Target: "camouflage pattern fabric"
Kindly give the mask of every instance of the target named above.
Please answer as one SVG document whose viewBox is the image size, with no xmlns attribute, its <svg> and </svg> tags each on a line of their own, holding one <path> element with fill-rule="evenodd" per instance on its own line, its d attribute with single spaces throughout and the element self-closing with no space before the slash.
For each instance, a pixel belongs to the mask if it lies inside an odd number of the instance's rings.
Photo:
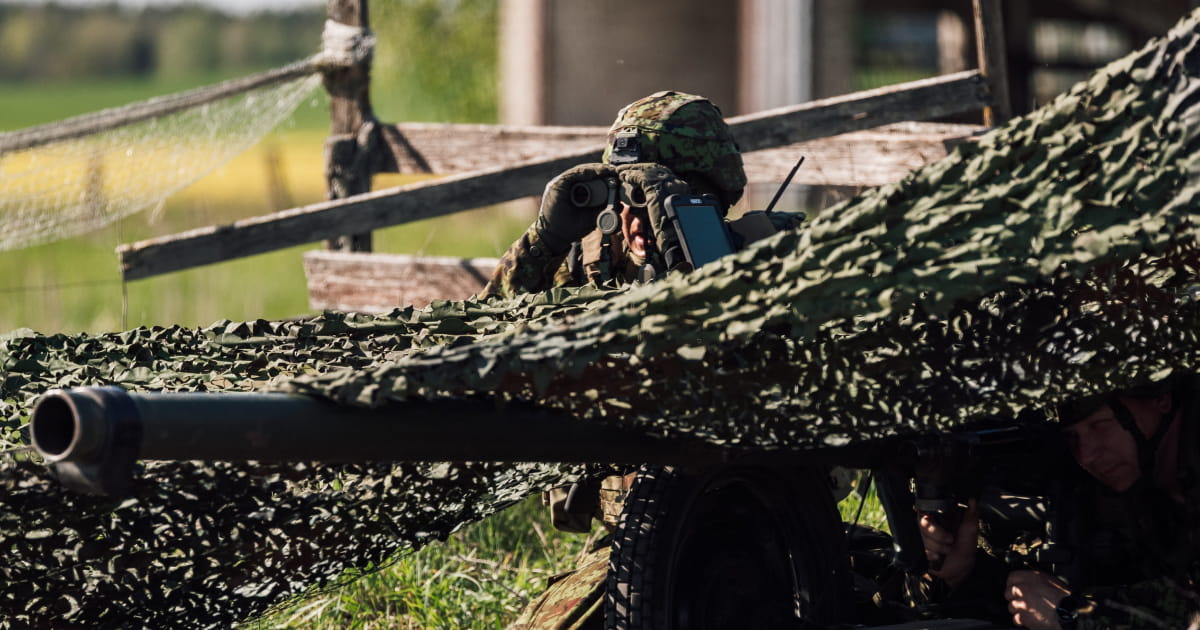
<svg viewBox="0 0 1200 630">
<path fill-rule="evenodd" d="M 206 329 L 147 328 L 102 335 L 40 335 L 24 330 L 0 337 L 0 542 L 8 552 L 0 569 L 0 627 L 224 628 L 261 614 L 292 596 L 354 578 L 355 572 L 383 566 L 401 550 L 444 538 L 455 529 L 535 492 L 573 478 L 573 467 L 505 464 L 345 465 L 146 462 L 129 497 L 111 498 L 81 496 L 62 487 L 43 466 L 30 460 L 23 434 L 33 399 L 47 389 L 116 383 L 135 391 L 245 391 L 261 389 L 272 381 L 325 370 L 366 369 L 410 351 L 492 333 L 516 323 L 585 308 L 604 293 L 585 288 L 573 294 L 533 295 L 489 306 L 440 303 L 425 309 L 399 309 L 386 316 L 350 316 L 333 313 L 301 322 L 222 322 Z"/>
<path fill-rule="evenodd" d="M 480 293 L 479 297 L 494 296 L 512 297 L 527 293 L 539 293 L 556 286 L 567 286 L 575 283 L 566 265 L 566 259 L 569 252 L 557 256 L 549 254 L 548 248 L 542 243 L 535 223 L 505 251 L 491 277 Z"/>
<path fill-rule="evenodd" d="M 704 97 L 672 91 L 662 91 L 631 103 L 620 111 L 610 129 L 602 161 L 610 164 L 616 135 L 624 131 L 636 131 L 640 137 L 641 161 L 658 163 L 667 167 L 683 178 L 694 172 L 703 175 L 723 191 L 731 193 L 745 188 L 747 181 L 740 152 L 734 139 L 718 108 Z"/>
<path fill-rule="evenodd" d="M 1196 224 L 1200 132 L 1200 15 L 1192 14 L 1161 41 L 1112 64 L 1038 112 L 1020 118 L 893 185 L 868 192 L 799 227 L 688 274 L 618 291 L 581 287 L 510 298 L 441 303 L 380 318 L 326 316 L 309 321 L 228 323 L 202 330 L 158 329 L 103 335 L 45 336 L 26 331 L 0 340 L 0 416 L 7 445 L 15 448 L 35 396 L 49 387 L 116 383 L 143 390 L 287 390 L 358 406 L 458 396 L 525 401 L 653 434 L 759 447 L 809 448 L 954 427 L 992 415 L 1043 414 L 1066 398 L 1123 388 L 1177 371 L 1200 371 L 1200 315 Z M 531 492 L 562 483 L 574 470 L 506 465 L 366 467 L 146 464 L 135 498 L 121 503 L 69 495 L 17 452 L 0 469 L 0 536 L 10 555 L 0 567 L 0 626 L 219 627 L 260 613 L 290 596 L 339 579 L 347 568 L 371 569 L 396 549 L 422 544 Z"/>
<path fill-rule="evenodd" d="M 599 252 L 600 231 L 595 231 L 584 238 L 579 251 L 573 250 L 559 257 L 546 256 L 539 243 L 535 225 L 531 227 L 506 250 L 488 282 L 478 295 L 481 300 L 492 296 L 509 298 L 529 293 L 538 293 L 553 288 L 577 287 L 589 283 L 595 286 L 619 287 L 634 281 L 641 262 L 629 251 L 619 233 L 611 236 L 612 259 L 605 270 L 600 269 Z M 572 264 L 581 266 L 583 272 L 578 275 L 571 270 Z"/>
<path fill-rule="evenodd" d="M 603 606 L 610 551 L 610 547 L 606 545 L 587 554 L 578 563 L 576 570 L 552 578 L 549 588 L 528 606 L 509 630 L 600 630 L 603 626 Z"/>
<path fill-rule="evenodd" d="M 1094 391 L 1113 389 L 1194 364 L 1194 301 L 1188 288 L 1194 280 L 1196 139 L 1200 110 L 1188 95 L 1197 84 L 1194 15 L 1168 38 L 1111 65 L 1038 112 L 1014 121 L 896 184 L 868 192 L 801 226 L 696 271 L 617 295 L 592 314 L 547 328 L 529 326 L 525 334 L 414 354 L 370 374 L 341 374 L 294 381 L 291 388 L 348 404 L 376 405 L 393 400 L 489 392 L 501 399 L 526 399 L 600 421 L 616 421 L 664 435 L 760 446 L 819 446 L 955 426 L 965 419 L 1014 414 Z M 1169 305 L 1159 320 L 1141 310 Z M 601 372 L 612 386 L 601 392 L 594 387 Z M 662 420 L 663 406 L 677 411 L 669 423 Z"/>
<path fill-rule="evenodd" d="M 747 183 L 740 152 L 719 109 L 704 97 L 665 90 L 638 100 L 622 109 L 610 129 L 602 162 L 610 164 L 614 140 L 619 132 L 632 131 L 638 132 L 642 162 L 662 164 L 678 175 L 700 174 L 727 194 L 727 202 L 735 201 Z M 506 251 L 480 296 L 514 296 L 522 293 L 539 292 L 555 286 L 577 286 L 584 281 L 571 273 L 563 256 L 548 255 L 549 249 L 541 242 L 535 224 Z M 584 277 L 593 282 L 611 280 L 619 285 L 634 281 L 640 263 L 624 248 L 614 247 L 615 266 L 605 272 L 598 270 L 596 258 L 584 257 L 582 264 L 586 266 Z M 593 240 L 598 239 L 598 232 L 590 235 Z"/>
</svg>

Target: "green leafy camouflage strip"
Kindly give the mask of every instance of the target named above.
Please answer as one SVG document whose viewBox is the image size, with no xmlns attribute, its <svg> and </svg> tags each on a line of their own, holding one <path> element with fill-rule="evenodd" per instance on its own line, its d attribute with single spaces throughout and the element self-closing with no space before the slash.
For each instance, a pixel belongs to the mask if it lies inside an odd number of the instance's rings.
<svg viewBox="0 0 1200 630">
<path fill-rule="evenodd" d="M 574 472 L 569 467 L 475 464 L 406 466 L 250 465 L 150 462 L 140 474 L 132 497 L 115 500 L 81 496 L 65 490 L 18 447 L 33 398 L 46 389 L 115 383 L 132 390 L 185 391 L 249 391 L 281 378 L 333 369 L 365 369 L 419 348 L 497 333 L 524 321 L 560 316 L 589 307 L 602 293 L 587 288 L 574 293 L 550 292 L 492 305 L 439 303 L 421 311 L 407 308 L 379 317 L 330 314 L 303 322 L 223 322 L 200 331 L 178 327 L 143 329 L 104 335 L 40 335 L 24 330 L 0 338 L 0 443 L 8 452 L 0 461 L 0 544 L 9 551 L 0 569 L 0 628 L 82 627 L 221 628 L 259 614 L 292 595 L 344 579 L 345 569 L 378 567 L 403 548 L 423 545 L 526 495 L 561 482 Z"/>
<path fill-rule="evenodd" d="M 528 325 L 524 334 L 410 355 L 371 374 L 341 373 L 294 381 L 290 389 L 355 404 L 489 392 L 503 399 L 532 400 L 586 417 L 639 426 L 657 433 L 763 446 L 815 446 L 951 426 L 969 418 L 1039 409 L 1079 391 L 1120 385 L 1196 364 L 1191 293 L 1194 267 L 1128 284 L 1131 290 L 1147 285 L 1180 306 L 1165 316 L 1180 326 L 1161 327 L 1129 308 L 1101 310 L 1090 270 L 1196 242 L 1192 220 L 1197 194 L 1197 65 L 1194 15 L 1163 41 L 1111 65 L 1046 108 L 1009 124 L 899 183 L 867 193 L 807 224 L 694 273 L 628 291 L 589 316 L 548 326 Z M 1111 347 L 1105 357 L 1148 351 L 1126 339 L 1133 325 L 1162 344 L 1143 360 L 1105 363 L 1085 359 Z M 1191 251 L 1172 252 L 1171 264 L 1192 265 Z M 1046 313 L 1046 300 L 1068 303 Z M 1124 274 L 1151 269 L 1147 260 Z M 1077 344 L 1068 335 L 1082 326 Z"/>
<path fill-rule="evenodd" d="M 0 465 L 0 540 L 6 548 L 6 563 L 0 571 L 5 587 L 0 598 L 0 627 L 13 628 L 102 627 L 137 628 L 227 628 L 239 621 L 261 614 L 288 597 L 354 577 L 347 569 L 369 570 L 385 565 L 398 551 L 443 539 L 464 523 L 477 520 L 533 492 L 561 482 L 567 469 L 553 466 L 473 464 L 445 465 L 233 465 L 226 463 L 149 463 L 131 496 L 119 501 L 82 496 L 66 491 L 37 464 L 10 461 Z"/>
<path fill-rule="evenodd" d="M 838 445 L 878 436 L 951 427 L 985 416 L 1043 410 L 1066 397 L 1121 387 L 1171 371 L 1200 369 L 1196 226 L 1200 53 L 1195 13 L 1163 40 L 1113 64 L 1044 109 L 1009 124 L 901 182 L 845 203 L 807 224 L 691 274 L 617 292 L 565 288 L 507 300 L 448 302 L 378 318 L 324 317 L 306 322 L 224 324 L 200 331 L 162 329 L 95 336 L 41 336 L 26 332 L 0 341 L 0 412 L 10 444 L 20 432 L 34 396 L 48 388 L 116 382 L 138 390 L 297 390 L 353 405 L 470 394 L 523 400 L 659 434 L 755 445 Z M 90 626 L 214 627 L 260 612 L 288 595 L 335 579 L 345 567 L 372 567 L 391 550 L 434 537 L 572 471 L 508 466 L 327 467 L 147 464 L 134 502 L 111 504 L 54 490 L 45 473 L 16 458 L 1 470 L 0 536 L 11 555 L 0 569 L 0 580 L 19 586 L 0 591 L 0 622 L 11 627 Z"/>
</svg>

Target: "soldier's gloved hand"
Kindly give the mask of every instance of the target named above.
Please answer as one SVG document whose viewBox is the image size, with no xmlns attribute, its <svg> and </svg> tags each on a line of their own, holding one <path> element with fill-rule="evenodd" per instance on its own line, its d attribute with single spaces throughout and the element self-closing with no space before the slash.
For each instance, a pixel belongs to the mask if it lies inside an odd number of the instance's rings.
<svg viewBox="0 0 1200 630">
<path fill-rule="evenodd" d="M 670 224 L 664 205 L 666 198 L 673 194 L 688 194 L 690 190 L 688 184 L 678 177 L 669 169 L 661 165 L 653 163 L 636 163 L 617 167 L 617 172 L 622 184 L 622 200 L 637 209 L 644 209 L 648 217 L 655 243 L 668 270 L 687 265 L 674 226 Z"/>
<path fill-rule="evenodd" d="M 607 202 L 605 180 L 616 178 L 616 168 L 607 164 L 591 163 L 576 166 L 566 170 L 548 183 L 543 195 L 536 225 L 537 234 L 553 256 L 567 252 L 573 242 L 580 240 L 595 228 L 597 215 Z"/>
<path fill-rule="evenodd" d="M 953 588 L 961 584 L 974 569 L 979 525 L 977 500 L 970 499 L 957 531 L 950 531 L 938 524 L 932 515 L 924 514 L 919 517 L 918 525 L 927 559 L 932 562 L 936 559 L 941 559 L 941 568 L 937 570 L 929 570 L 931 574 L 940 578 Z"/>
</svg>

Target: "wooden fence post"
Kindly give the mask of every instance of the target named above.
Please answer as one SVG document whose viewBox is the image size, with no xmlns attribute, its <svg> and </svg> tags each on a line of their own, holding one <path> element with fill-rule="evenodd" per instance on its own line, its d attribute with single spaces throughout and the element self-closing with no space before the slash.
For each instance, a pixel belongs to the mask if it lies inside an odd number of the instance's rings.
<svg viewBox="0 0 1200 630">
<path fill-rule="evenodd" d="M 1009 92 L 1003 18 L 1001 10 L 1001 0 L 973 0 L 977 54 L 980 72 L 987 82 L 991 96 L 992 106 L 983 108 L 984 125 L 992 127 L 1003 123 L 1013 116 Z"/>
<path fill-rule="evenodd" d="M 369 98 L 370 60 L 366 59 L 350 67 L 325 70 L 323 76 L 325 87 L 330 96 L 331 132 L 325 143 L 324 151 L 328 201 L 371 191 L 373 154 L 378 146 L 379 133 Z M 369 25 L 367 0 L 327 0 L 327 16 L 329 20 L 349 26 L 367 29 Z M 372 237 L 370 231 L 326 240 L 326 248 L 332 250 L 355 251 L 372 251 Z"/>
</svg>

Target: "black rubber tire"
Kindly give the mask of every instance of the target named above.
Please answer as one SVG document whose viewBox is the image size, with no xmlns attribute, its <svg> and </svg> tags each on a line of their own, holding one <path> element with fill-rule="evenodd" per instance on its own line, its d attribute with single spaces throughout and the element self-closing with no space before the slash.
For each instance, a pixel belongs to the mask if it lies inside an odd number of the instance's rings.
<svg viewBox="0 0 1200 630">
<path fill-rule="evenodd" d="M 739 465 L 694 473 L 658 466 L 642 466 L 626 500 L 624 511 L 613 539 L 606 595 L 606 629 L 611 630 L 706 630 L 714 628 L 814 628 L 845 621 L 851 601 L 851 582 L 842 524 L 825 478 L 815 470 Z"/>
</svg>

